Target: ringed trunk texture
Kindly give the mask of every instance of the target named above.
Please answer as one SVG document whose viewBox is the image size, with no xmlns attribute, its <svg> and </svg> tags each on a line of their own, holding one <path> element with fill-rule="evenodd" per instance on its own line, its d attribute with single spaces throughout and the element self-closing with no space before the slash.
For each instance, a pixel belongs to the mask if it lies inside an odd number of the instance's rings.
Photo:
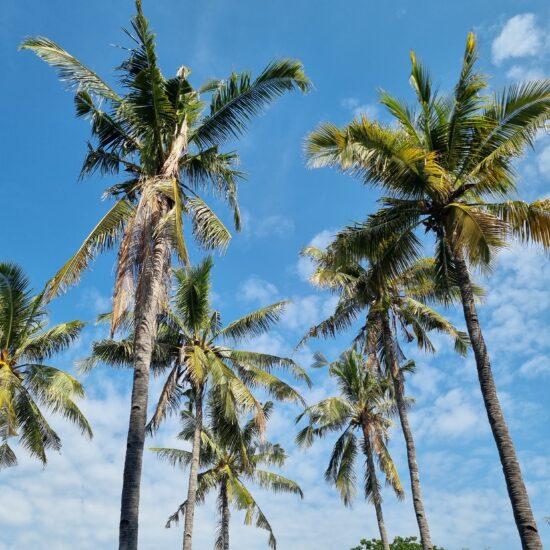
<svg viewBox="0 0 550 550">
<path fill-rule="evenodd" d="M 195 421 L 195 427 L 192 448 L 192 457 L 189 478 L 187 501 L 185 512 L 183 546 L 183 550 L 192 550 L 193 523 L 196 504 L 196 498 L 198 483 L 198 475 L 200 464 L 201 433 L 203 420 L 202 388 L 197 391 L 195 406 L 196 410 Z"/>
<path fill-rule="evenodd" d="M 533 514 L 515 450 L 499 401 L 491 367 L 488 353 L 479 322 L 468 269 L 463 257 L 460 253 L 455 253 L 454 257 L 462 300 L 464 315 L 472 347 L 474 352 L 480 386 L 491 429 L 495 440 L 503 470 L 507 488 L 523 550 L 539 550 L 543 548 L 537 526 Z"/>
<path fill-rule="evenodd" d="M 377 481 L 373 452 L 367 427 L 364 423 L 362 427 L 364 437 L 365 447 L 365 452 L 367 460 L 367 464 L 372 494 L 380 535 L 384 550 L 390 550 L 389 542 L 387 532 L 385 526 L 383 514 L 381 497 Z"/>
<path fill-rule="evenodd" d="M 221 550 L 229 550 L 229 533 L 230 513 L 228 497 L 227 490 L 227 482 L 223 481 L 220 491 L 221 507 L 222 511 L 221 526 L 221 547 L 220 545 Z"/>
<path fill-rule="evenodd" d="M 383 340 L 386 355 L 391 366 L 391 374 L 400 421 L 406 445 L 407 457 L 414 508 L 421 539 L 423 550 L 432 550 L 433 546 L 427 518 L 423 503 L 418 465 L 416 455 L 416 450 L 412 431 L 409 422 L 407 409 L 405 400 L 404 381 L 403 376 L 398 366 L 394 344 L 394 336 L 391 330 L 388 316 L 386 315 L 382 319 L 383 327 Z"/>
<path fill-rule="evenodd" d="M 169 260 L 169 252 L 165 237 L 161 232 L 153 238 L 152 251 L 142 268 L 137 287 L 135 305 L 135 314 L 134 367 L 130 417 L 123 477 L 123 484 L 121 500 L 121 513 L 119 531 L 119 550 L 138 550 L 138 521 L 142 464 L 146 428 L 150 362 L 153 350 L 157 327 L 157 316 L 160 302 L 164 294 L 164 282 Z"/>
</svg>

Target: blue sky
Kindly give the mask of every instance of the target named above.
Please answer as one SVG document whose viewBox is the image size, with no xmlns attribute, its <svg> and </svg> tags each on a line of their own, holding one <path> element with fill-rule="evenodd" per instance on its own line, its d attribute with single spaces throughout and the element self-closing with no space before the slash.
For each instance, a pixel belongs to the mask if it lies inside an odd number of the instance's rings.
<svg viewBox="0 0 550 550">
<path fill-rule="evenodd" d="M 158 35 L 158 51 L 164 73 L 170 76 L 182 63 L 191 68 L 194 84 L 244 68 L 257 72 L 273 58 L 287 56 L 301 59 L 316 88 L 307 96 L 293 95 L 282 99 L 252 124 L 250 132 L 237 144 L 248 179 L 239 192 L 246 225 L 214 267 L 216 302 L 227 321 L 257 306 L 286 297 L 295 301 L 278 328 L 250 345 L 268 351 L 289 354 L 306 329 L 330 310 L 331 298 L 312 289 L 307 282 L 308 264 L 298 258 L 298 250 L 312 241 L 321 245 L 341 226 L 362 218 L 374 209 L 376 195 L 348 177 L 327 170 L 307 171 L 301 149 L 305 134 L 323 120 L 343 124 L 360 112 L 384 119 L 375 97 L 379 87 L 408 98 L 409 51 L 412 47 L 431 68 L 438 88 L 447 90 L 456 78 L 467 32 L 473 30 L 480 36 L 481 66 L 495 86 L 519 79 L 549 75 L 550 9 L 545 1 L 390 2 L 289 2 L 144 0 L 144 9 Z M 120 28 L 127 25 L 134 8 L 130 0 L 88 2 L 9 0 L 3 3 L 0 40 L 2 127 L 0 202 L 2 206 L 1 259 L 21 263 L 37 288 L 50 277 L 76 248 L 108 206 L 100 200 L 102 189 L 115 182 L 97 178 L 76 182 L 89 130 L 86 122 L 74 118 L 71 94 L 63 91 L 52 70 L 29 54 L 15 51 L 24 36 L 40 34 L 53 39 L 108 79 L 122 52 L 109 44 L 125 44 Z M 411 415 L 417 441 L 424 494 L 435 542 L 448 549 L 520 549 L 496 452 L 482 407 L 472 357 L 458 359 L 444 339 L 436 339 L 441 352 L 432 358 L 407 350 L 419 366 L 408 387 L 418 403 Z M 20 453 L 20 467 L 2 473 L 0 519 L 0 550 L 29 548 L 78 549 L 114 548 L 117 534 L 119 497 L 128 411 L 130 375 L 101 369 L 84 379 L 89 398 L 82 405 L 93 423 L 96 438 L 90 443 L 60 421 L 54 421 L 65 441 L 61 455 L 52 455 L 46 471 Z M 550 527 L 542 522 L 550 512 L 550 469 L 548 384 L 550 376 L 550 276 L 548 260 L 537 251 L 514 246 L 502 254 L 497 269 L 487 284 L 489 293 L 481 312 L 501 398 L 517 448 L 544 543 L 550 544 Z M 372 508 L 359 500 L 352 509 L 345 509 L 322 476 L 331 439 L 303 453 L 293 446 L 295 408 L 279 406 L 270 428 L 270 436 L 284 444 L 290 455 L 285 473 L 303 485 L 305 500 L 257 493 L 284 550 L 349 549 L 363 537 L 377 535 Z M 146 454 L 142 494 L 141 549 L 176 547 L 182 536 L 178 529 L 164 530 L 165 519 L 184 498 L 186 475 L 161 464 Z M 52 305 L 53 320 L 90 319 L 109 306 L 113 256 L 105 256 L 83 277 L 81 285 Z M 550 137 L 541 136 L 534 151 L 518 165 L 525 198 L 550 195 Z M 402 504 L 385 492 L 386 523 L 391 536 L 416 534 L 410 494 Z M 235 548 L 265 548 L 265 533 L 241 525 L 242 519 L 236 512 L 232 525 Z M 197 550 L 213 547 L 214 503 L 208 502 L 197 514 Z M 57 364 L 70 370 L 75 359 L 84 356 L 102 329 L 91 325 L 75 348 L 57 359 Z M 335 341 L 310 343 L 297 357 L 306 367 L 318 348 L 334 359 L 351 338 L 344 336 Z M 391 446 L 404 482 L 408 478 L 401 433 L 396 429 Z M 320 373 L 312 390 L 303 392 L 310 403 L 329 394 L 334 388 Z M 171 420 L 150 445 L 172 444 L 178 423 Z M 462 327 L 459 311 L 448 313 Z"/>
</svg>

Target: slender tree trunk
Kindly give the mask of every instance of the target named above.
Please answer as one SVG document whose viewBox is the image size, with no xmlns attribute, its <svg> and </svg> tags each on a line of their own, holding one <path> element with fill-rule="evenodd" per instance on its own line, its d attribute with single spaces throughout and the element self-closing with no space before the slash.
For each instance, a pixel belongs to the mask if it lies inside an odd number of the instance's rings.
<svg viewBox="0 0 550 550">
<path fill-rule="evenodd" d="M 130 415 L 123 478 L 123 485 L 121 499 L 121 511 L 119 531 L 119 550 L 138 550 L 138 523 L 141 475 L 147 413 L 149 370 L 156 334 L 159 305 L 165 291 L 164 284 L 169 261 L 169 253 L 164 234 L 158 234 L 154 237 L 151 252 L 145 260 L 138 282 L 135 304 L 134 368 Z"/>
<path fill-rule="evenodd" d="M 499 401 L 486 346 L 481 330 L 467 266 L 461 254 L 455 253 L 454 257 L 462 300 L 465 320 L 475 357 L 481 390 L 490 425 L 497 447 L 515 520 L 521 541 L 523 550 L 539 550 L 543 548 L 528 496 L 515 450 Z"/>
<path fill-rule="evenodd" d="M 152 241 L 152 249 L 142 265 L 135 298 L 134 317 L 135 330 L 134 337 L 134 372 L 129 426 L 123 478 L 119 532 L 119 550 L 138 550 L 138 530 L 140 487 L 146 423 L 150 364 L 157 327 L 157 318 L 160 308 L 160 302 L 165 294 L 165 279 L 170 263 L 170 251 L 168 241 L 164 231 L 159 230 L 160 220 L 168 211 L 168 205 L 165 198 L 160 198 L 156 204 L 156 211 L 149 221 L 149 237 Z M 187 146 L 187 121 L 183 120 L 176 132 L 171 149 L 164 162 L 159 178 L 168 180 L 177 176 L 179 159 Z"/>
<path fill-rule="evenodd" d="M 377 480 L 376 472 L 372 448 L 367 427 L 364 423 L 362 427 L 364 438 L 365 448 L 365 452 L 367 460 L 367 466 L 371 485 L 372 499 L 374 504 L 380 535 L 384 550 L 390 550 L 389 542 L 387 532 L 385 526 L 382 508 L 382 502 Z"/>
<path fill-rule="evenodd" d="M 220 549 L 223 550 L 229 550 L 229 531 L 230 513 L 227 489 L 227 482 L 224 480 L 222 483 L 220 490 L 221 520 L 221 535 L 220 540 L 221 544 Z"/>
<path fill-rule="evenodd" d="M 200 463 L 201 432 L 203 419 L 202 388 L 198 388 L 196 394 L 195 408 L 196 412 L 195 417 L 195 427 L 192 448 L 192 454 L 187 499 L 187 503 L 185 513 L 184 527 L 183 550 L 192 550 L 192 540 L 194 516 L 196 504 L 196 498 L 198 483 L 198 475 Z"/>
<path fill-rule="evenodd" d="M 416 450 L 413 435 L 409 422 L 407 409 L 405 400 L 404 381 L 403 376 L 398 365 L 395 350 L 394 336 L 391 330 L 387 313 L 382 320 L 383 339 L 386 356 L 390 366 L 396 401 L 403 433 L 406 445 L 408 464 L 414 508 L 421 539 L 423 550 L 433 550 L 433 545 L 422 497 L 419 471 L 416 456 Z"/>
</svg>

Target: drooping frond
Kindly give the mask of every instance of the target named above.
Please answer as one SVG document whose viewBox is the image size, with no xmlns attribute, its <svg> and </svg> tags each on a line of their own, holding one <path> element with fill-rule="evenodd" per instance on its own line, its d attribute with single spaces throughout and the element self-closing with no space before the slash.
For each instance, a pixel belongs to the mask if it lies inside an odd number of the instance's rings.
<svg viewBox="0 0 550 550">
<path fill-rule="evenodd" d="M 33 362 L 40 362 L 51 357 L 53 355 L 66 349 L 77 340 L 81 332 L 84 327 L 84 323 L 80 321 L 73 321 L 61 324 L 51 328 L 26 340 L 22 347 L 17 351 L 18 355 L 23 356 Z"/>
<path fill-rule="evenodd" d="M 39 57 L 47 63 L 56 69 L 59 79 L 67 84 L 72 89 L 81 90 L 85 90 L 107 100 L 119 102 L 120 98 L 116 92 L 108 85 L 95 73 L 59 46 L 47 38 L 39 36 L 25 39 L 20 46 L 20 49 L 33 51 Z"/>
<path fill-rule="evenodd" d="M 172 448 L 154 448 L 149 448 L 149 450 L 156 453 L 159 459 L 166 461 L 173 466 L 177 466 L 183 468 L 187 467 L 191 461 L 192 453 L 184 450 Z"/>
<path fill-rule="evenodd" d="M 263 334 L 269 330 L 271 325 L 279 321 L 285 308 L 290 302 L 288 301 L 281 301 L 255 311 L 246 315 L 239 319 L 232 322 L 219 332 L 219 335 L 234 340 L 241 340 Z"/>
<path fill-rule="evenodd" d="M 281 59 L 270 63 L 256 79 L 252 80 L 250 74 L 246 72 L 239 74 L 234 73 L 227 79 L 213 89 L 210 111 L 210 116 L 206 117 L 202 123 L 197 129 L 191 139 L 200 145 L 220 143 L 228 139 L 240 136 L 244 131 L 251 118 L 256 115 L 277 98 L 287 92 L 295 90 L 306 92 L 311 89 L 311 84 L 305 74 L 301 63 L 295 60 L 287 59 Z"/>
<path fill-rule="evenodd" d="M 97 254 L 113 247 L 121 238 L 125 225 L 134 213 L 134 208 L 127 200 L 123 199 L 115 203 L 115 204 L 100 221 L 87 237 L 77 251 L 49 282 L 47 289 L 47 297 L 52 298 L 78 282 L 81 274 Z"/>
</svg>

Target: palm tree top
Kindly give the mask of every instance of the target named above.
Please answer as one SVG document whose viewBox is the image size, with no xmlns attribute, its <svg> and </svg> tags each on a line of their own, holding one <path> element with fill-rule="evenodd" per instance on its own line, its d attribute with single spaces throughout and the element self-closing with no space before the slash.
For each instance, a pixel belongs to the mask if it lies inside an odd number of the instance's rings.
<svg viewBox="0 0 550 550">
<path fill-rule="evenodd" d="M 379 253 L 375 262 L 363 257 L 356 261 L 348 250 L 339 249 L 338 235 L 325 251 L 309 246 L 301 252 L 313 261 L 315 268 L 310 280 L 315 286 L 328 289 L 338 295 L 339 299 L 334 311 L 329 317 L 309 330 L 300 344 L 313 337 L 330 337 L 351 327 L 361 314 L 365 314 L 365 321 L 354 342 L 369 353 L 367 342 L 378 339 L 380 317 L 389 312 L 396 317 L 407 341 L 416 340 L 420 348 L 434 353 L 435 349 L 428 335 L 433 331 L 449 335 L 453 339 L 456 352 L 465 355 L 469 342 L 467 335 L 459 330 L 442 315 L 430 306 L 458 301 L 460 297 L 458 287 L 454 284 L 454 273 L 445 278 L 445 285 L 438 284 L 436 259 L 422 258 L 415 261 L 401 263 L 397 272 L 387 272 L 384 253 Z M 484 290 L 474 284 L 475 295 L 482 298 Z"/>
<path fill-rule="evenodd" d="M 201 433 L 200 463 L 202 470 L 198 476 L 197 503 L 202 504 L 208 494 L 217 489 L 223 484 L 228 499 L 228 503 L 245 512 L 245 524 L 249 525 L 255 523 L 256 527 L 267 530 L 269 534 L 268 544 L 275 550 L 277 546 L 273 530 L 267 518 L 248 488 L 249 483 L 274 492 L 295 494 L 303 498 L 302 490 L 296 482 L 266 468 L 274 467 L 279 468 L 283 467 L 287 457 L 286 452 L 279 444 L 265 441 L 254 419 L 250 419 L 242 424 L 228 424 L 224 418 L 216 413 L 215 397 L 211 395 L 209 408 L 211 421 L 209 426 L 203 426 Z M 173 448 L 151 448 L 160 459 L 168 461 L 171 465 L 185 468 L 190 465 L 192 452 Z M 181 412 L 182 429 L 177 438 L 183 441 L 192 442 L 195 430 L 195 418 L 192 412 L 192 396 L 187 409 Z M 179 523 L 180 515 L 185 515 L 185 502 L 168 520 L 166 526 Z M 273 412 L 273 403 L 269 401 L 261 407 L 267 420 Z"/>
<path fill-rule="evenodd" d="M 45 465 L 47 461 L 46 452 L 51 449 L 60 450 L 61 440 L 44 415 L 43 411 L 59 414 L 74 424 L 88 437 L 92 436 L 91 427 L 74 400 L 84 397 L 84 389 L 78 381 L 66 372 L 45 364 L 57 354 L 67 349 L 79 336 L 84 324 L 80 321 L 73 321 L 49 327 L 44 291 L 33 295 L 28 279 L 17 265 L 9 263 L 0 263 L 0 468 L 15 465 L 17 461 L 15 453 L 9 444 L 10 438 L 18 438 L 21 446 Z"/>
<path fill-rule="evenodd" d="M 182 399 L 186 397 L 185 388 L 195 386 L 205 389 L 209 386 L 217 386 L 220 391 L 226 391 L 220 402 L 228 404 L 223 399 L 228 399 L 234 404 L 225 411 L 234 415 L 243 410 L 255 409 L 259 426 L 265 426 L 263 408 L 250 390 L 257 387 L 264 388 L 274 399 L 304 402 L 299 392 L 277 375 L 274 371 L 286 371 L 293 378 L 310 386 L 311 381 L 305 370 L 296 363 L 292 358 L 243 349 L 239 345 L 256 336 L 266 333 L 279 321 L 288 301 L 281 301 L 262 308 L 224 325 L 220 312 L 212 308 L 211 281 L 213 262 L 211 257 L 207 257 L 199 264 L 189 268 L 174 269 L 173 274 L 176 282 L 170 309 L 160 316 L 156 342 L 151 365 L 153 373 L 167 377 L 148 428 L 153 433 L 167 415 L 178 410 Z M 101 363 L 117 366 L 133 366 L 133 347 L 132 338 L 128 336 L 120 340 L 110 339 L 94 342 L 91 356 L 79 362 L 81 370 L 86 371 Z M 132 333 L 131 315 L 126 317 L 126 329 Z M 110 315 L 101 316 L 101 320 L 110 321 Z"/>
<path fill-rule="evenodd" d="M 313 367 L 318 368 L 328 366 L 330 376 L 334 378 L 339 388 L 339 395 L 328 398 L 308 407 L 297 417 L 296 422 L 300 422 L 303 418 L 308 418 L 308 425 L 299 432 L 296 438 L 298 445 L 306 447 L 311 446 L 316 438 L 323 438 L 334 432 L 341 433 L 336 442 L 324 478 L 335 485 L 345 505 L 351 505 L 356 495 L 356 476 L 355 467 L 358 451 L 358 443 L 354 431 L 361 430 L 363 439 L 368 436 L 378 460 L 380 468 L 384 472 L 387 482 L 394 490 L 399 499 L 404 497 L 404 491 L 392 459 L 386 446 L 389 438 L 389 430 L 393 424 L 391 417 L 397 414 L 396 404 L 391 395 L 391 384 L 390 380 L 380 376 L 370 368 L 367 358 L 355 348 L 342 353 L 338 360 L 331 363 L 321 354 L 317 353 Z M 365 497 L 372 496 L 373 482 L 367 474 L 365 480 Z M 364 442 L 362 447 L 367 448 Z"/>
<path fill-rule="evenodd" d="M 233 73 L 227 78 L 208 82 L 196 89 L 189 80 L 190 69 L 182 65 L 172 77 L 164 77 L 158 63 L 155 38 L 143 13 L 140 1 L 136 3 L 136 14 L 131 21 L 131 29 L 124 32 L 131 43 L 127 58 L 117 67 L 118 83 L 112 85 L 50 39 L 40 36 L 25 39 L 20 47 L 34 52 L 57 71 L 59 77 L 74 94 L 76 115 L 91 121 L 91 138 L 81 171 L 81 177 L 98 172 L 103 175 L 125 174 L 125 180 L 106 189 L 105 195 L 116 199 L 115 204 L 91 232 L 75 255 L 68 261 L 50 282 L 48 295 L 53 296 L 77 282 L 82 272 L 96 255 L 120 242 L 121 250 L 114 302 L 122 301 L 129 277 L 122 267 L 140 263 L 136 240 L 143 237 L 143 227 L 159 212 L 159 204 L 167 202 L 170 211 L 155 221 L 169 234 L 172 248 L 186 265 L 189 260 L 181 219 L 185 214 L 190 218 L 192 231 L 199 244 L 207 249 L 225 249 L 232 234 L 203 199 L 203 192 L 211 193 L 225 201 L 232 210 L 236 230 L 240 229 L 240 214 L 237 199 L 238 182 L 244 174 L 238 169 L 239 158 L 235 151 L 221 151 L 221 147 L 245 132 L 251 119 L 277 98 L 293 90 L 308 92 L 312 86 L 299 61 L 285 58 L 272 61 L 255 79 L 249 72 Z M 116 329 L 116 314 L 112 322 Z"/>
<path fill-rule="evenodd" d="M 418 257 L 421 243 L 414 230 L 422 229 L 434 235 L 437 241 L 446 240 L 452 248 L 462 250 L 472 265 L 490 266 L 496 250 L 505 245 L 509 235 L 550 246 L 550 201 L 541 200 L 530 203 L 512 199 L 517 190 L 515 161 L 527 147 L 533 146 L 537 134 L 546 126 L 550 113 L 550 79 L 510 85 L 489 95 L 487 78 L 476 70 L 477 46 L 475 35 L 469 33 L 460 75 L 452 94 L 441 95 L 434 91 L 429 73 L 413 52 L 411 56 L 411 82 L 416 98 L 416 107 L 382 90 L 380 100 L 396 124 L 385 125 L 363 116 L 342 128 L 325 123 L 307 137 L 306 152 L 311 167 L 334 166 L 382 189 L 388 195 L 380 199 L 382 207 L 366 221 L 341 236 L 347 247 L 360 242 L 374 253 L 381 243 L 397 233 L 400 237 L 394 244 L 404 256 Z M 438 245 L 436 256 L 441 277 L 453 263 L 444 247 Z"/>
</svg>

